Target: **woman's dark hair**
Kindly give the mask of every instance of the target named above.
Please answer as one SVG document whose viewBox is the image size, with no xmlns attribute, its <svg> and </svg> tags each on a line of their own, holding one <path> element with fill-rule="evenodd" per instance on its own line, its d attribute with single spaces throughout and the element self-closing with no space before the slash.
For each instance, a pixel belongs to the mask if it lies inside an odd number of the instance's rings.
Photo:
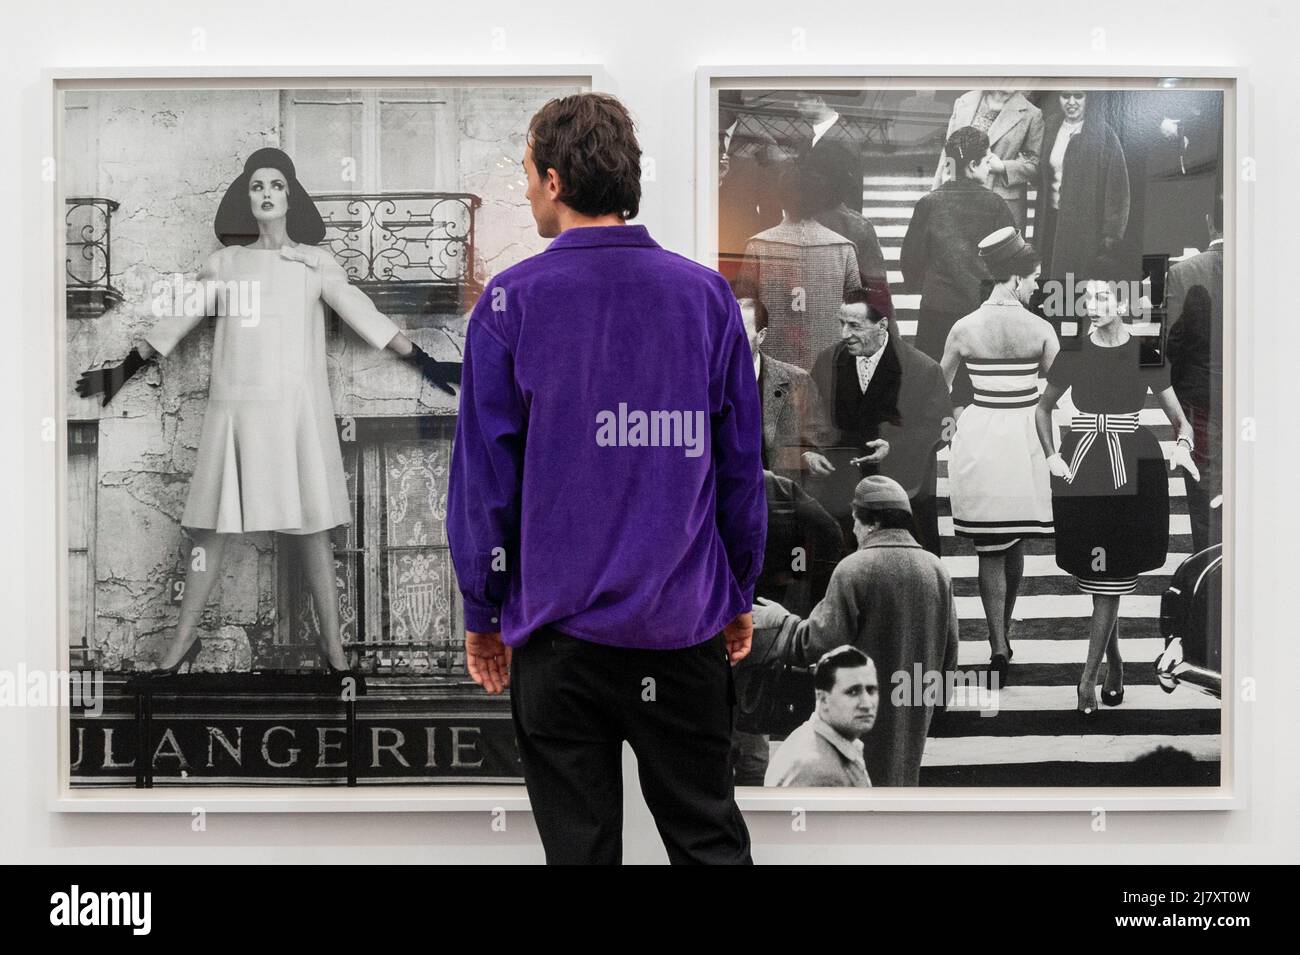
<svg viewBox="0 0 1300 955">
<path fill-rule="evenodd" d="M 980 160 L 989 150 L 990 144 L 987 134 L 971 126 L 957 128 L 947 139 L 944 148 L 945 155 L 953 161 L 960 176 L 965 177 L 968 162 Z"/>
<path fill-rule="evenodd" d="M 555 169 L 562 185 L 561 200 L 576 212 L 593 217 L 612 213 L 630 220 L 638 215 L 641 193 L 641 150 L 635 134 L 635 125 L 627 109 L 613 96 L 601 93 L 585 93 L 549 100 L 531 119 L 528 130 L 533 161 L 539 175 L 544 178 L 548 169 Z"/>
<path fill-rule="evenodd" d="M 251 208 L 248 192 L 250 178 L 259 168 L 274 168 L 285 177 L 288 194 L 286 229 L 290 239 L 296 242 L 311 245 L 319 244 L 325 237 L 325 226 L 316 205 L 297 178 L 294 164 L 287 154 L 275 147 L 264 147 L 253 152 L 246 160 L 242 172 L 228 186 L 219 205 L 214 221 L 214 232 L 223 245 L 249 245 L 258 239 L 259 229 Z"/>
<path fill-rule="evenodd" d="M 883 529 L 900 529 L 907 530 L 913 537 L 919 541 L 919 535 L 913 515 L 908 511 L 897 508 L 870 508 L 855 505 L 852 510 L 858 521 L 864 524 L 877 524 Z"/>
<path fill-rule="evenodd" d="M 810 219 L 834 205 L 833 179 L 824 161 L 812 158 L 802 158 L 785 162 L 778 175 L 777 185 L 780 202 L 789 217 L 796 220 Z"/>
<path fill-rule="evenodd" d="M 814 669 L 814 688 L 820 690 L 829 691 L 834 687 L 836 671 L 846 668 L 861 668 L 872 661 L 863 651 L 852 645 L 846 644 L 826 652 L 816 663 Z"/>
<path fill-rule="evenodd" d="M 982 287 L 983 297 L 987 298 L 991 291 L 991 282 L 1006 282 L 1013 276 L 1023 277 L 1029 275 L 1041 264 L 1041 257 L 1031 244 L 1026 244 L 1025 248 L 1014 256 L 989 268 L 991 280 L 985 280 L 986 287 Z"/>
</svg>

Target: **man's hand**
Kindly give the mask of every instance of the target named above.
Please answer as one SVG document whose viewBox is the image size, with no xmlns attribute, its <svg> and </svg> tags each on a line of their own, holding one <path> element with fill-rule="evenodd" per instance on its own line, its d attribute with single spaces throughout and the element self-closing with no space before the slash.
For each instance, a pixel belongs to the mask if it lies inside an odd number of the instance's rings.
<svg viewBox="0 0 1300 955">
<path fill-rule="evenodd" d="M 511 648 L 502 643 L 500 632 L 482 633 L 467 630 L 465 640 L 467 669 L 471 678 L 490 694 L 503 692 L 509 686 L 509 668 L 511 657 Z"/>
<path fill-rule="evenodd" d="M 889 442 L 883 439 L 878 439 L 868 442 L 863 446 L 870 451 L 867 455 L 852 459 L 850 463 L 855 464 L 877 464 L 887 456 L 890 450 Z"/>
<path fill-rule="evenodd" d="M 724 628 L 724 637 L 730 662 L 733 666 L 741 661 L 750 653 L 753 633 L 752 613 L 746 612 L 739 615 Z"/>
<path fill-rule="evenodd" d="M 803 453 L 803 458 L 811 473 L 818 475 L 826 475 L 834 472 L 835 468 L 828 458 L 818 452 L 812 451 L 808 451 Z"/>
</svg>

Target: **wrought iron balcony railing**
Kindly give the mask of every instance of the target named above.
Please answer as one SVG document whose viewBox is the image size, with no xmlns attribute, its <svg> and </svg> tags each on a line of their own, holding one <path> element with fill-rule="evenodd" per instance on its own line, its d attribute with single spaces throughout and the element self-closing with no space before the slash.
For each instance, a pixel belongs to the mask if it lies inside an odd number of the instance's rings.
<svg viewBox="0 0 1300 955">
<path fill-rule="evenodd" d="M 364 289 L 384 312 L 423 316 L 461 312 L 477 294 L 474 276 L 475 214 L 482 200 L 469 193 L 405 192 L 401 193 L 358 194 L 354 193 L 316 195 L 315 200 L 327 228 L 324 243 L 344 268 L 352 282 Z"/>
<path fill-rule="evenodd" d="M 111 284 L 111 217 L 120 205 L 114 200 L 96 197 L 71 197 L 66 200 L 66 290 L 68 317 L 87 318 L 99 316 L 123 300 L 123 294 Z"/>
</svg>

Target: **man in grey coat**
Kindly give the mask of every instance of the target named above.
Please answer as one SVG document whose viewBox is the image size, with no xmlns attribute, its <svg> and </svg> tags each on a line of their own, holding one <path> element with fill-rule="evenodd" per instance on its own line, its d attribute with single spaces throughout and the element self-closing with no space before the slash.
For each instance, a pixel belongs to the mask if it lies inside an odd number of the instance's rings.
<svg viewBox="0 0 1300 955">
<path fill-rule="evenodd" d="M 958 658 L 958 621 L 950 575 L 939 558 L 922 548 L 908 529 L 912 517 L 907 493 L 898 483 L 884 476 L 868 476 L 858 483 L 853 500 L 854 529 L 860 548 L 837 565 L 824 599 L 794 630 L 786 660 L 795 665 L 808 666 L 828 650 L 849 642 L 875 661 L 881 682 L 886 685 L 874 729 L 864 743 L 864 758 L 874 786 L 917 786 L 924 747 L 935 709 L 946 704 L 956 671 Z M 754 613 L 754 628 L 779 625 L 789 613 L 782 606 L 759 598 Z"/>
</svg>

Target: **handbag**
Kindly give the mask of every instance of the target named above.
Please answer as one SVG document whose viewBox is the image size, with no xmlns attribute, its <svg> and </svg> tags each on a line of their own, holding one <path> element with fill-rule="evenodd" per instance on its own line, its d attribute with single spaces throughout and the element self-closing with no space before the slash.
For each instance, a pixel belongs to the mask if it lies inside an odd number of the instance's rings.
<svg viewBox="0 0 1300 955">
<path fill-rule="evenodd" d="M 735 668 L 736 697 L 735 728 L 743 732 L 784 736 L 806 721 L 811 716 L 815 703 L 813 673 L 811 668 L 793 665 L 789 661 L 794 631 L 800 619 L 791 613 L 778 627 L 755 630 L 749 654 Z"/>
</svg>

